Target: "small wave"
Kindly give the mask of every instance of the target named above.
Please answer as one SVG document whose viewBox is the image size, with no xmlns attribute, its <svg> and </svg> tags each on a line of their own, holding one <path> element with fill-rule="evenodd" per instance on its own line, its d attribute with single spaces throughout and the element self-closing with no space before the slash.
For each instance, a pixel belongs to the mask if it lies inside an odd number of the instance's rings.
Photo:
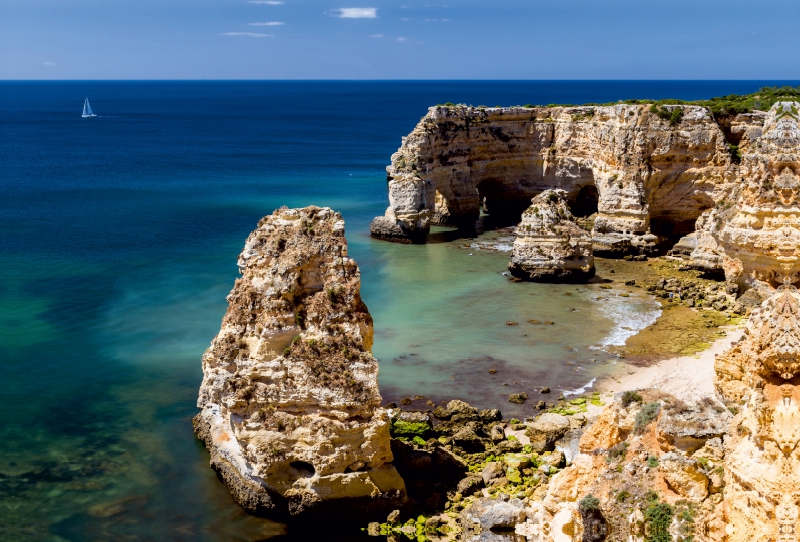
<svg viewBox="0 0 800 542">
<path fill-rule="evenodd" d="M 630 297 L 626 298 L 614 295 L 602 300 L 605 316 L 614 321 L 614 327 L 600 343 L 600 347 L 623 346 L 628 338 L 636 334 L 643 329 L 655 323 L 662 312 L 660 304 L 654 300 L 640 300 Z"/>
<path fill-rule="evenodd" d="M 586 392 L 588 388 L 592 388 L 596 381 L 596 378 L 591 378 L 593 379 L 582 387 L 571 390 L 566 390 L 561 393 L 566 397 L 572 395 L 578 395 Z"/>
<path fill-rule="evenodd" d="M 511 252 L 513 248 L 513 244 L 505 243 L 500 242 L 500 243 L 487 242 L 483 243 L 471 243 L 470 248 L 481 250 L 489 250 L 499 252 Z"/>
</svg>

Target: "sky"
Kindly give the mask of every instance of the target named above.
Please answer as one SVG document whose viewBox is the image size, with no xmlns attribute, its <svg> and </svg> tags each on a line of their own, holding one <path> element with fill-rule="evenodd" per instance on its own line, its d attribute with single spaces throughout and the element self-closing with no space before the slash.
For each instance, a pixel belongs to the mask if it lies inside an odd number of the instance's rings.
<svg viewBox="0 0 800 542">
<path fill-rule="evenodd" d="M 43 0 L 0 0 L 0 79 L 600 79 L 800 79 L 800 43 L 796 22 L 800 17 L 800 2 L 675 0 L 669 2 L 562 0 L 447 0 L 441 4 L 361 0 Z"/>
</svg>

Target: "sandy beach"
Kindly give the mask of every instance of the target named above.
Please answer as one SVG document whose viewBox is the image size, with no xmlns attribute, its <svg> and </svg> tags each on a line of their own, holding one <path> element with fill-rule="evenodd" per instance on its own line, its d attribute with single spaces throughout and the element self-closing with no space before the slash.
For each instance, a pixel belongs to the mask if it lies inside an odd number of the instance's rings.
<svg viewBox="0 0 800 542">
<path fill-rule="evenodd" d="M 608 377 L 599 382 L 596 389 L 603 393 L 650 388 L 657 388 L 686 401 L 692 401 L 713 395 L 714 363 L 716 355 L 725 351 L 736 341 L 740 339 L 744 328 L 743 325 L 724 326 L 725 336 L 714 342 L 710 348 L 698 354 L 667 359 L 648 367 L 627 366 L 626 374 Z"/>
</svg>

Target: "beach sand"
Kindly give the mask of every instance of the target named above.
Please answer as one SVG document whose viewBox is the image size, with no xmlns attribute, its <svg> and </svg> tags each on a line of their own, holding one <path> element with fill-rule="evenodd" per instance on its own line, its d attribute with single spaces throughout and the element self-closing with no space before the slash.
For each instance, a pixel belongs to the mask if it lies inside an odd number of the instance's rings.
<svg viewBox="0 0 800 542">
<path fill-rule="evenodd" d="M 685 401 L 695 401 L 701 398 L 714 395 L 714 363 L 716 355 L 725 351 L 736 341 L 740 339 L 744 329 L 743 325 L 720 327 L 726 335 L 714 342 L 710 348 L 694 355 L 671 358 L 656 363 L 648 367 L 627 366 L 626 374 L 607 377 L 599 381 L 595 389 L 603 393 L 652 388 L 659 389 Z"/>
</svg>

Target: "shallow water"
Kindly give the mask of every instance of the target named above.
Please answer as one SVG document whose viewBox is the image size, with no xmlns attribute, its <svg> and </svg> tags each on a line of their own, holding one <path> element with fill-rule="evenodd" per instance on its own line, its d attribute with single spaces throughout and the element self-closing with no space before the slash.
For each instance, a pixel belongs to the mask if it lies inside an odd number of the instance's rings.
<svg viewBox="0 0 800 542">
<path fill-rule="evenodd" d="M 604 101 L 625 97 L 700 97 L 754 90 L 761 82 L 544 82 L 228 83 L 77 82 L 71 83 L 0 83 L 0 354 L 0 540 L 259 540 L 282 534 L 283 526 L 243 514 L 208 465 L 208 455 L 190 429 L 201 372 L 200 357 L 218 328 L 236 272 L 236 255 L 259 218 L 281 205 L 329 205 L 344 213 L 351 253 L 362 268 L 363 296 L 375 318 L 381 389 L 387 401 L 418 394 L 437 401 L 458 397 L 482 406 L 499 406 L 506 415 L 531 412 L 530 406 L 512 409 L 506 394 L 547 385 L 557 390 L 579 388 L 614 366 L 598 346 L 623 339 L 631 320 L 651 318 L 653 307 L 646 301 L 611 296 L 593 286 L 550 286 L 509 282 L 503 275 L 508 255 L 458 243 L 405 246 L 370 240 L 367 224 L 386 207 L 385 165 L 403 137 L 434 102 L 529 103 Z M 87 94 L 99 118 L 82 120 L 79 111 Z M 526 319 L 553 320 L 554 326 L 528 324 Z"/>
</svg>

